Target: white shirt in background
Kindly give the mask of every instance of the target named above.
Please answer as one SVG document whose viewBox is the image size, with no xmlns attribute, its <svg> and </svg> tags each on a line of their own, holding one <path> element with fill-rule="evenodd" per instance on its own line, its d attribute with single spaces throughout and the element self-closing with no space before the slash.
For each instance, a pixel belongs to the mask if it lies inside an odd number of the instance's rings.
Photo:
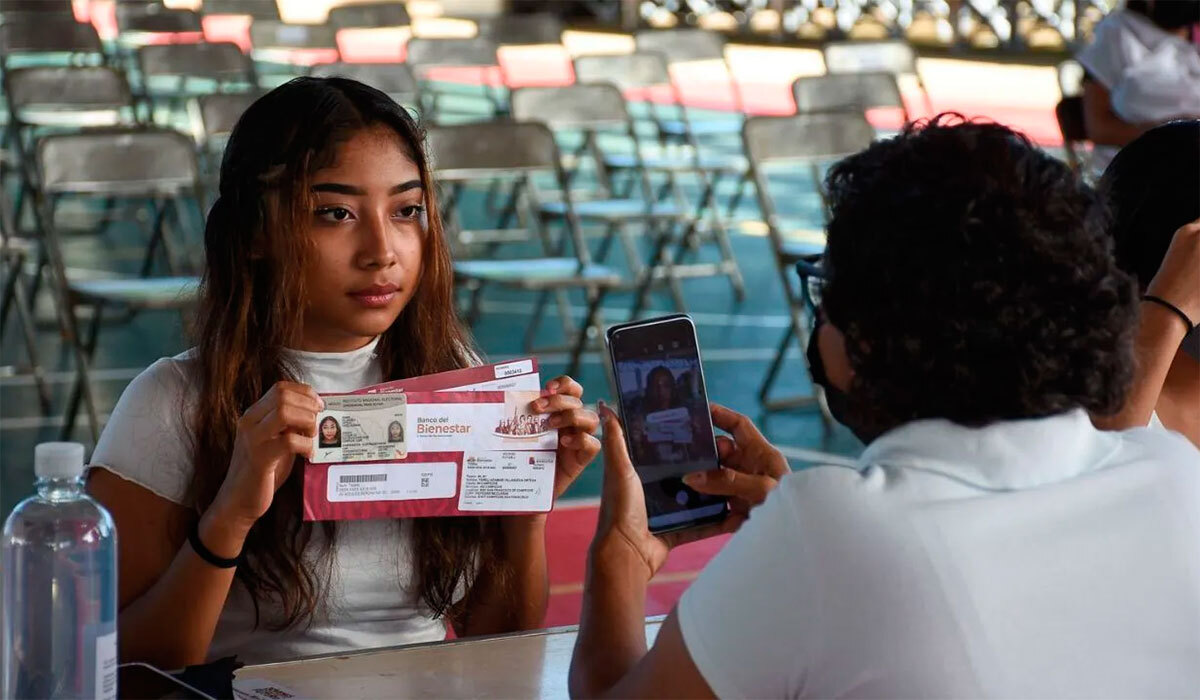
<svg viewBox="0 0 1200 700">
<path fill-rule="evenodd" d="M 255 629 L 254 607 L 247 591 L 236 579 L 218 623 L 209 652 L 209 660 L 236 654 L 244 663 L 264 663 L 306 656 L 445 639 L 445 622 L 434 618 L 412 589 L 414 578 L 410 550 L 411 522 L 402 520 L 339 521 L 327 605 L 316 614 L 311 625 L 275 632 L 262 625 Z M 194 469 L 189 417 L 195 406 L 194 355 L 192 351 L 157 361 L 133 380 L 123 393 L 100 438 L 91 461 L 91 468 L 101 467 L 172 502 L 188 506 L 187 493 Z M 360 349 L 345 353 L 321 353 L 290 351 L 305 381 L 322 393 L 351 391 L 383 380 L 380 365 L 374 354 L 378 339 Z M 312 557 L 325 540 L 318 525 L 305 554 Z M 278 609 L 263 604 L 263 621 L 269 620 Z"/>
<path fill-rule="evenodd" d="M 865 450 L 856 469 L 817 466 L 788 476 L 682 597 L 678 612 L 685 643 L 698 669 L 719 697 L 906 698 L 926 697 L 1091 698 L 1180 698 L 1200 695 L 1200 453 L 1180 435 L 1147 429 L 1102 433 L 1081 410 L 1043 419 L 1005 422 L 974 430 L 942 420 L 917 421 L 884 434 Z"/>
</svg>

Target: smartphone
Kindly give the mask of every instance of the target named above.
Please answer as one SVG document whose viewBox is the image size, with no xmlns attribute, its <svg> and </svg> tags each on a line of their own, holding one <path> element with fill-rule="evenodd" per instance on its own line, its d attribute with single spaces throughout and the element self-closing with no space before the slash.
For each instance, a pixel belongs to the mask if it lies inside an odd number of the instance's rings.
<svg viewBox="0 0 1200 700">
<path fill-rule="evenodd" d="M 128 663 L 118 666 L 117 697 L 123 699 L 168 699 L 213 700 L 210 696 L 162 671 L 144 663 Z"/>
<path fill-rule="evenodd" d="M 643 484 L 650 531 L 660 533 L 721 521 L 727 514 L 727 498 L 700 494 L 683 483 L 682 477 L 688 473 L 713 469 L 719 465 L 694 322 L 686 314 L 678 314 L 612 326 L 606 333 L 612 381 L 616 390 L 618 407 L 632 463 Z"/>
</svg>

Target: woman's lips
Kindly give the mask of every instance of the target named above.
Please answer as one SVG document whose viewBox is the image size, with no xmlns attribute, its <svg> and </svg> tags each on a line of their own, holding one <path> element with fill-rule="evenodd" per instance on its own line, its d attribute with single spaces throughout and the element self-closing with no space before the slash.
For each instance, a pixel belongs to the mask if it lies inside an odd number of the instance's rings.
<svg viewBox="0 0 1200 700">
<path fill-rule="evenodd" d="M 373 285 L 369 287 L 349 292 L 348 295 L 362 305 L 368 308 L 379 308 L 388 306 L 396 296 L 397 290 L 397 286 L 392 284 L 384 285 Z"/>
</svg>

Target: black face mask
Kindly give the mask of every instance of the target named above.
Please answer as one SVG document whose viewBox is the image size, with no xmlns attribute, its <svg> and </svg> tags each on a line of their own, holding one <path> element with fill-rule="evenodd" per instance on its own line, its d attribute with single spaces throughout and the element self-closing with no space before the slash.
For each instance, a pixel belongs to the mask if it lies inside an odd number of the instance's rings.
<svg viewBox="0 0 1200 700">
<path fill-rule="evenodd" d="M 823 323 L 822 314 L 818 313 L 817 318 L 806 349 L 806 355 L 812 381 L 823 389 L 826 403 L 832 416 L 836 421 L 849 429 L 863 444 L 868 444 L 880 435 L 879 431 L 868 429 L 853 409 L 853 404 L 847 393 L 836 387 L 829 381 L 819 348 L 819 332 Z"/>
</svg>

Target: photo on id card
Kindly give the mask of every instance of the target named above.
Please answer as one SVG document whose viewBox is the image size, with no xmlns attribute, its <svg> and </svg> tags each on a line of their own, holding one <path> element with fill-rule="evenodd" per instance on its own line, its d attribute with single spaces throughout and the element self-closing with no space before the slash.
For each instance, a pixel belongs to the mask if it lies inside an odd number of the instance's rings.
<svg viewBox="0 0 1200 700">
<path fill-rule="evenodd" d="M 311 462 L 320 463 L 376 461 L 405 458 L 407 454 L 407 395 L 402 393 L 390 394 L 324 396 L 325 407 L 317 416 L 316 448 Z"/>
</svg>

